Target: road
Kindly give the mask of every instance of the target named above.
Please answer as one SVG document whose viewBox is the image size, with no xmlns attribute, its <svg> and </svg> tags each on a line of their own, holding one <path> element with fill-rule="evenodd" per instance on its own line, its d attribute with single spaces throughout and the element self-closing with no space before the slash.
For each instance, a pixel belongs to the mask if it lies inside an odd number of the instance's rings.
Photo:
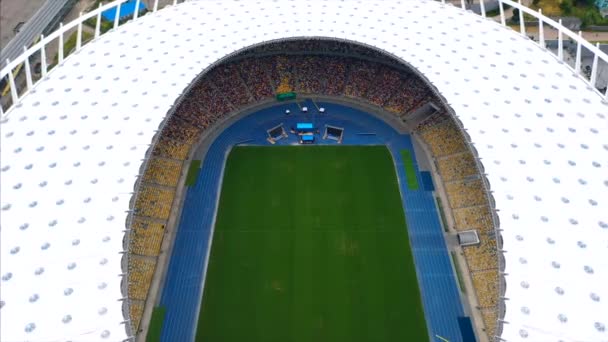
<svg viewBox="0 0 608 342">
<path fill-rule="evenodd" d="M 25 22 L 31 18 L 45 1 L 46 0 L 0 0 L 0 49 L 4 48 L 15 35 L 13 29 L 21 22 Z"/>
</svg>

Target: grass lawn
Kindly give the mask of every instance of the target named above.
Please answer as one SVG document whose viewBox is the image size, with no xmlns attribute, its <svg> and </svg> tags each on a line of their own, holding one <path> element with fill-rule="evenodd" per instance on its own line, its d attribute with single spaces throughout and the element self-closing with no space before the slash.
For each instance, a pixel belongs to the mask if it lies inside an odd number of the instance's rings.
<svg viewBox="0 0 608 342">
<path fill-rule="evenodd" d="M 166 307 L 154 307 L 152 315 L 150 322 L 150 328 L 149 328 L 146 340 L 148 342 L 160 342 L 161 330 L 162 332 L 162 326 L 164 319 L 166 311 Z"/>
<path fill-rule="evenodd" d="M 193 160 L 190 165 L 188 171 L 186 178 L 185 185 L 188 186 L 194 186 L 196 183 L 196 181 L 200 172 L 201 162 L 201 160 Z"/>
<path fill-rule="evenodd" d="M 384 146 L 320 146 L 235 147 L 227 161 L 196 337 L 197 341 L 411 341 L 429 341 L 393 162 L 389 152 Z"/>
<path fill-rule="evenodd" d="M 417 181 L 415 168 L 413 160 L 410 151 L 406 150 L 400 151 L 404 165 L 406 176 L 407 185 L 410 190 L 419 190 L 419 185 Z"/>
</svg>

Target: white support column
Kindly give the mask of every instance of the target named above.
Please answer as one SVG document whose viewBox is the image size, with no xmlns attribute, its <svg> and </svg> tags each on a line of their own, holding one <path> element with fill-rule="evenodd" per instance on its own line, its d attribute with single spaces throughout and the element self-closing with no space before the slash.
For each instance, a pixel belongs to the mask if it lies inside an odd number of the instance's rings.
<svg viewBox="0 0 608 342">
<path fill-rule="evenodd" d="M 177 0 L 174 0 L 173 2 L 173 6 L 177 5 Z"/>
<path fill-rule="evenodd" d="M 499 0 L 499 7 L 501 23 L 504 26 L 506 26 L 506 20 L 504 11 L 504 7 L 503 2 Z"/>
<path fill-rule="evenodd" d="M 461 0 L 461 8 L 464 10 L 466 10 L 466 7 L 465 0 Z"/>
<path fill-rule="evenodd" d="M 13 72 L 12 68 L 8 73 L 9 81 L 9 83 L 13 105 L 17 103 L 19 99 L 15 83 Z M 8 59 L 7 58 L 6 63 L 8 65 L 10 64 L 10 60 Z"/>
<path fill-rule="evenodd" d="M 520 9 L 518 7 L 520 26 L 520 33 L 524 36 L 526 35 L 524 19 L 524 12 Z M 518 0 L 519 5 L 522 7 L 521 4 L 521 0 Z"/>
<path fill-rule="evenodd" d="M 64 44 L 63 33 L 64 35 L 63 28 L 63 23 L 60 23 L 59 29 L 58 46 L 58 64 L 60 64 L 63 62 L 64 56 Z"/>
<path fill-rule="evenodd" d="M 26 78 L 27 89 L 30 91 L 33 85 L 31 71 L 29 60 L 29 57 L 31 56 L 27 56 L 24 60 L 24 66 L 25 70 Z M 25 54 L 27 50 L 27 48 L 25 45 L 23 48 Z"/>
<path fill-rule="evenodd" d="M 155 0 L 154 3 L 153 8 L 153 12 L 156 12 L 158 8 L 158 0 Z"/>
<path fill-rule="evenodd" d="M 79 51 L 81 49 L 82 43 L 82 12 L 80 12 L 79 17 L 79 22 L 77 30 L 76 50 L 77 51 Z"/>
<path fill-rule="evenodd" d="M 135 9 L 134 15 L 133 16 L 133 20 L 136 20 L 137 19 L 139 14 L 140 0 L 136 0 Z"/>
<path fill-rule="evenodd" d="M 560 17 L 559 21 L 558 34 L 558 57 L 560 61 L 563 61 L 563 43 L 562 24 L 562 20 Z"/>
<path fill-rule="evenodd" d="M 46 56 L 45 45 L 44 42 L 40 50 L 41 56 L 41 73 L 42 77 L 45 77 L 47 74 L 47 69 L 48 69 L 47 65 Z M 44 35 L 41 35 L 41 39 L 40 39 L 43 43 L 44 39 Z"/>
<path fill-rule="evenodd" d="M 97 39 L 100 35 L 101 14 L 101 13 L 100 9 L 102 5 L 100 2 L 98 9 L 96 24 L 95 29 L 95 39 Z"/>
<path fill-rule="evenodd" d="M 480 8 L 481 14 L 483 18 L 486 18 L 486 13 L 484 0 L 480 0 Z"/>
<path fill-rule="evenodd" d="M 445 5 L 445 0 L 441 0 L 442 4 Z"/>
<path fill-rule="evenodd" d="M 539 45 L 544 49 L 546 48 L 544 36 L 544 27 L 542 17 L 542 9 L 540 9 L 538 10 L 539 16 Z"/>
<path fill-rule="evenodd" d="M 121 5 L 123 3 L 118 3 L 118 5 L 116 7 L 116 12 L 114 20 L 114 30 L 116 30 L 118 26 L 119 22 L 120 15 L 120 11 Z"/>
<path fill-rule="evenodd" d="M 592 67 L 592 71 L 590 79 L 591 87 L 596 88 L 597 79 L 597 75 L 598 63 L 599 57 L 597 51 L 601 51 L 600 50 L 600 46 L 599 41 L 596 45 L 597 50 L 596 52 L 595 50 L 594 57 Z"/>
<path fill-rule="evenodd" d="M 578 75 L 580 74 L 581 66 L 581 45 L 580 41 L 577 41 L 577 50 L 575 64 L 575 75 L 579 76 Z M 579 31 L 579 39 L 582 39 L 582 33 L 583 32 Z"/>
</svg>

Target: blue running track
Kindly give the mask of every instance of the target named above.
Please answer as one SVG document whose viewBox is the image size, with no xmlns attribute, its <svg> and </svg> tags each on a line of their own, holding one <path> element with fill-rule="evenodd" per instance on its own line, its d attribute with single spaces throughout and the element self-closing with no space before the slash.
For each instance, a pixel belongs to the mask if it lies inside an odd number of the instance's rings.
<svg viewBox="0 0 608 342">
<path fill-rule="evenodd" d="M 312 122 L 321 129 L 321 134 L 316 136 L 316 144 L 336 144 L 330 140 L 322 140 L 323 126 L 327 124 L 345 128 L 343 144 L 354 145 L 386 145 L 391 152 L 396 166 L 411 245 L 429 333 L 432 341 L 437 334 L 453 342 L 462 341 L 457 318 L 464 315 L 459 293 L 432 192 L 422 190 L 408 191 L 403 163 L 399 151 L 407 148 L 414 156 L 414 149 L 409 135 L 401 135 L 385 122 L 365 112 L 341 105 L 326 103 L 318 104 L 326 109 L 326 115 L 300 114 L 297 105 L 292 103 L 273 106 L 246 116 L 224 130 L 209 148 L 195 186 L 188 188 L 160 302 L 167 309 L 160 341 L 193 341 L 195 337 L 207 257 L 225 160 L 232 146 L 245 140 L 249 145 L 270 145 L 266 140 L 266 130 L 282 122 L 287 132 L 297 122 Z M 289 138 L 278 141 L 276 145 L 297 144 L 296 137 L 290 134 Z M 414 158 L 418 183 L 424 183 Z M 308 101 L 306 105 L 312 112 L 316 113 L 314 104 Z M 285 115 L 285 108 L 299 114 Z"/>
</svg>

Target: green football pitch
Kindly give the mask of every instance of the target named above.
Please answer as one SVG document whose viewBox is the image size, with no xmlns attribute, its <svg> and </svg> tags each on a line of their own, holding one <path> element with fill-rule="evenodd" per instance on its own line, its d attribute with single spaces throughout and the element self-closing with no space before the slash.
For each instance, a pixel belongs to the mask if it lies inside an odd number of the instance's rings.
<svg viewBox="0 0 608 342">
<path fill-rule="evenodd" d="M 235 147 L 227 159 L 196 337 L 196 341 L 417 341 L 429 341 L 393 161 L 386 146 L 275 146 L 271 147 Z"/>
</svg>

